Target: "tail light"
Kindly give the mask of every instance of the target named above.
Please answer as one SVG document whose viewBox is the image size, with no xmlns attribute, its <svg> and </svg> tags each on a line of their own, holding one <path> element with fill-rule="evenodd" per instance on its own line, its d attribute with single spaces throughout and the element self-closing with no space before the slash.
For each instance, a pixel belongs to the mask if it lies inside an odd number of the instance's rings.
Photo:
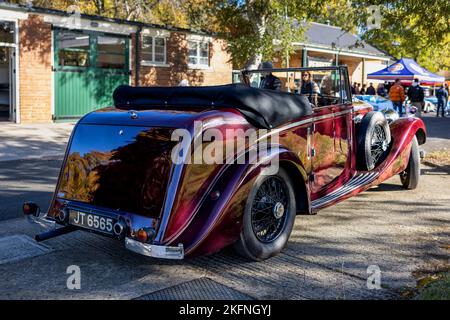
<svg viewBox="0 0 450 320">
<path fill-rule="evenodd" d="M 40 215 L 40 208 L 36 203 L 30 202 L 25 202 L 23 205 L 23 212 L 25 216 L 27 216 L 31 215 L 36 216 L 36 217 Z"/>
<path fill-rule="evenodd" d="M 143 242 L 141 243 L 146 243 L 153 239 L 155 233 L 154 229 L 150 228 L 141 228 L 137 233 L 137 237 L 138 241 Z"/>
</svg>

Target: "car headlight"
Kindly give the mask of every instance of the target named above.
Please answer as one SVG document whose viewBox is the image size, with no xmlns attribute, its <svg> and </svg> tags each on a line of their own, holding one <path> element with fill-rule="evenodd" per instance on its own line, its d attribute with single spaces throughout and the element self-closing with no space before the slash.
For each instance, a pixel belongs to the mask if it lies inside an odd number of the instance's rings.
<svg viewBox="0 0 450 320">
<path fill-rule="evenodd" d="M 389 109 L 387 109 L 383 111 L 383 113 L 385 117 L 389 124 L 390 123 L 396 121 L 398 118 L 399 120 L 399 115 L 395 110 Z"/>
</svg>

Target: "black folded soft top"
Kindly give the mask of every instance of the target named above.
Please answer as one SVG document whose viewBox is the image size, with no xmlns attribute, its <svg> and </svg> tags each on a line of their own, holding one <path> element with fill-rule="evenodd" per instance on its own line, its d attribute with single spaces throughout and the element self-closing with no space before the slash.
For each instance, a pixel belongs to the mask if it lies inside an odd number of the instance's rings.
<svg viewBox="0 0 450 320">
<path fill-rule="evenodd" d="M 113 95 L 115 106 L 120 109 L 127 109 L 142 110 L 154 108 L 168 107 L 185 108 L 193 107 L 216 108 L 233 108 L 238 110 L 246 117 L 248 121 L 260 128 L 271 129 L 298 118 L 304 116 L 312 114 L 311 104 L 306 96 L 249 87 L 242 84 L 229 84 L 231 85 L 198 87 L 142 87 L 120 86 L 116 89 Z"/>
</svg>

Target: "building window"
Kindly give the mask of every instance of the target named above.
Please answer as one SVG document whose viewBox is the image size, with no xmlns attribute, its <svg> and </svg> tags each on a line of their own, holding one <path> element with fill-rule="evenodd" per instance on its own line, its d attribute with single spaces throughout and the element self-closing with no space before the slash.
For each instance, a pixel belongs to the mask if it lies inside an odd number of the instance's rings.
<svg viewBox="0 0 450 320">
<path fill-rule="evenodd" d="M 0 42 L 3 43 L 14 43 L 14 23 L 10 22 L 0 22 Z"/>
<path fill-rule="evenodd" d="M 195 67 L 208 67 L 209 65 L 209 42 L 203 41 L 195 41 L 192 40 L 188 41 L 188 51 L 189 65 Z"/>
<path fill-rule="evenodd" d="M 143 36 L 142 47 L 141 59 L 143 63 L 160 64 L 166 64 L 166 38 L 162 37 L 147 36 Z"/>
<path fill-rule="evenodd" d="M 127 65 L 126 60 L 126 54 L 127 50 L 126 43 L 126 39 L 122 38 L 107 36 L 99 36 L 97 40 L 97 67 L 105 69 L 126 69 Z"/>
<path fill-rule="evenodd" d="M 58 56 L 59 62 L 59 66 L 84 67 L 89 67 L 90 36 L 85 34 L 76 32 L 65 31 L 58 33 L 57 38 Z"/>
</svg>

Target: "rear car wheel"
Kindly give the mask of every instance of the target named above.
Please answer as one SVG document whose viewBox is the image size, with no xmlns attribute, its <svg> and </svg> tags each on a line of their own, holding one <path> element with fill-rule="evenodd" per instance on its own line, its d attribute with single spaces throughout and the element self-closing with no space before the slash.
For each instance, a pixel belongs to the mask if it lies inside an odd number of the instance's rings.
<svg viewBox="0 0 450 320">
<path fill-rule="evenodd" d="M 418 186 L 420 175 L 420 154 L 418 142 L 416 137 L 414 137 L 412 143 L 411 152 L 409 161 L 407 169 L 401 173 L 400 172 L 400 177 L 402 185 L 405 189 L 414 189 Z"/>
<path fill-rule="evenodd" d="M 391 140 L 390 128 L 386 119 L 381 112 L 376 112 L 372 111 L 365 115 L 360 124 L 358 130 L 357 163 L 360 170 L 368 171 L 372 170 L 377 166 L 385 159 Z"/>
<path fill-rule="evenodd" d="M 279 253 L 285 246 L 291 234 L 295 219 L 296 211 L 295 194 L 290 179 L 285 170 L 284 171 L 281 167 L 276 175 L 260 175 L 256 180 L 248 196 L 243 221 L 243 227 L 239 239 L 235 244 L 235 249 L 241 256 L 254 261 L 261 261 L 269 258 Z"/>
</svg>

